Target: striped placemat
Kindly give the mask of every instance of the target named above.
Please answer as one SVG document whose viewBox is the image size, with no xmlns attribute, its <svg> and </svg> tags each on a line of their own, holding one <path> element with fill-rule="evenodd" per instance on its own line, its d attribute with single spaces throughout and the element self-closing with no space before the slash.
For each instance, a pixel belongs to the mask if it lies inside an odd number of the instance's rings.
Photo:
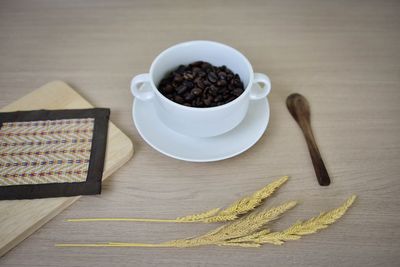
<svg viewBox="0 0 400 267">
<path fill-rule="evenodd" d="M 101 182 L 104 160 L 109 114 L 109 109 L 97 109 L 69 110 L 43 110 L 0 113 L 0 199 L 14 199 L 68 196 L 87 194 L 98 194 L 101 190 Z"/>
</svg>

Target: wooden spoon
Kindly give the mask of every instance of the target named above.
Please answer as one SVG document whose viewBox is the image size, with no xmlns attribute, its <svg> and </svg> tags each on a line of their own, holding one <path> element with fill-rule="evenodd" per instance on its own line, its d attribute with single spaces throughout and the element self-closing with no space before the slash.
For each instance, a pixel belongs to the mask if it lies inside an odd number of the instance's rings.
<svg viewBox="0 0 400 267">
<path fill-rule="evenodd" d="M 306 140 L 312 161 L 318 181 L 321 186 L 328 186 L 330 183 L 330 178 L 327 171 L 321 156 L 314 137 L 311 126 L 310 119 L 310 110 L 308 102 L 305 97 L 297 93 L 295 93 L 288 96 L 286 102 L 287 107 L 289 111 L 300 127 L 303 133 Z"/>
</svg>

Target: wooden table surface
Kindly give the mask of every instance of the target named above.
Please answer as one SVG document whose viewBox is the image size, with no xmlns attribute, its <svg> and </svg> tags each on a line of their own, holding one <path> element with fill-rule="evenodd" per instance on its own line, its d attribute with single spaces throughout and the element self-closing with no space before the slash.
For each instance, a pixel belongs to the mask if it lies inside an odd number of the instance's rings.
<svg viewBox="0 0 400 267">
<path fill-rule="evenodd" d="M 400 176 L 400 1 L 390 1 L 196 1 L 8 1 L 0 1 L 0 106 L 4 106 L 46 83 L 57 79 L 64 80 L 95 105 L 110 107 L 112 111 L 111 120 L 135 142 L 134 158 L 105 182 L 100 196 L 85 196 L 0 259 L 0 266 L 289 266 L 394 266 L 400 263 Z M 268 73 L 274 86 L 269 97 L 271 108 L 271 120 L 267 131 L 258 143 L 248 151 L 234 158 L 214 163 L 192 163 L 175 160 L 157 152 L 144 142 L 133 125 L 131 115 L 132 97 L 129 90 L 129 82 L 133 75 L 146 72 L 154 57 L 162 50 L 176 43 L 196 39 L 210 39 L 228 44 L 240 50 L 248 57 L 256 71 Z M 157 242 L 192 236 L 212 229 L 216 225 L 194 224 L 119 223 L 66 223 L 66 218 L 106 216 L 172 218 L 226 205 L 242 195 L 251 193 L 277 177 L 286 174 L 292 178 L 265 206 L 270 206 L 289 199 L 300 199 L 300 205 L 272 225 L 272 229 L 281 229 L 298 219 L 307 218 L 338 205 L 353 193 L 359 196 L 353 208 L 338 223 L 319 233 L 281 246 L 266 245 L 258 249 L 203 247 L 187 249 L 159 248 L 55 248 L 53 244 L 63 242 L 97 242 L 108 241 Z M 303 136 L 285 106 L 285 99 L 292 92 L 304 93 L 311 105 L 314 131 L 333 183 L 327 188 L 318 187 Z"/>
</svg>

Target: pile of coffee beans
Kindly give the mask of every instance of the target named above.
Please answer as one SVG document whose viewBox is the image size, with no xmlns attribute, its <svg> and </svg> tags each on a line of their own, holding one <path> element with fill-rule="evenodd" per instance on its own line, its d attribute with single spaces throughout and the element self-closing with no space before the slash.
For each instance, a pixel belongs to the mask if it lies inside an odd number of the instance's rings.
<svg viewBox="0 0 400 267">
<path fill-rule="evenodd" d="M 243 93 L 244 89 L 243 83 L 238 74 L 234 74 L 230 69 L 225 66 L 216 67 L 207 62 L 197 61 L 187 65 L 181 65 L 162 79 L 158 86 L 159 91 L 167 98 L 179 104 L 191 107 L 197 107 L 201 108 L 219 106 L 227 103 L 237 98 Z"/>
</svg>

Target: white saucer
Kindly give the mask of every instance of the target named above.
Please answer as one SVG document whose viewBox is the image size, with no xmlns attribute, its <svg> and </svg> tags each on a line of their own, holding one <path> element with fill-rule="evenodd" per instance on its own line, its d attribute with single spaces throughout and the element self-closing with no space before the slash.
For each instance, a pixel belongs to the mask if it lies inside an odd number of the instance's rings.
<svg viewBox="0 0 400 267">
<path fill-rule="evenodd" d="M 208 162 L 226 159 L 237 155 L 247 150 L 258 141 L 265 131 L 269 121 L 269 106 L 267 98 L 255 101 L 251 101 L 248 112 L 245 118 L 236 128 L 224 134 L 215 137 L 201 138 L 192 137 L 180 134 L 170 129 L 159 120 L 153 107 L 153 101 L 145 101 L 135 100 L 133 106 L 133 117 L 135 125 L 139 133 L 148 144 L 158 151 L 166 155 L 176 159 L 194 162 Z"/>
</svg>

